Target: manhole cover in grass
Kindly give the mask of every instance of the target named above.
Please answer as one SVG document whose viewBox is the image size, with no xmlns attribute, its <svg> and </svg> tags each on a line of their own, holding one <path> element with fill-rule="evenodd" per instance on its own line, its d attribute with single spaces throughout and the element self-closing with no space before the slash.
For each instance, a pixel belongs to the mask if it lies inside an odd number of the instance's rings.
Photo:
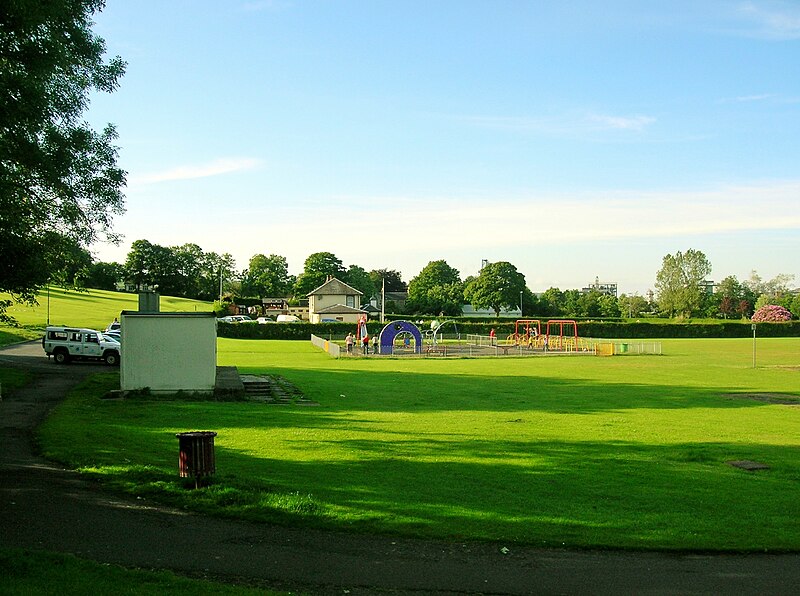
<svg viewBox="0 0 800 596">
<path fill-rule="evenodd" d="M 727 463 L 731 466 L 750 471 L 769 469 L 769 466 L 763 463 L 758 462 L 749 460 L 738 460 L 734 461 L 728 461 Z"/>
</svg>

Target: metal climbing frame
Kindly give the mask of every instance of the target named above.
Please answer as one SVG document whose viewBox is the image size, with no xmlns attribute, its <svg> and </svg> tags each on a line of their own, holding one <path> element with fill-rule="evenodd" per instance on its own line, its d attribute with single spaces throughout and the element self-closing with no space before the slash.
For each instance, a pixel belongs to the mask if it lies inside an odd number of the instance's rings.
<svg viewBox="0 0 800 596">
<path fill-rule="evenodd" d="M 541 322 L 537 319 L 521 319 L 516 321 L 514 333 L 508 337 L 508 341 L 516 345 L 526 345 L 529 347 L 535 347 L 535 343 L 541 336 Z"/>
<path fill-rule="evenodd" d="M 579 340 L 576 320 L 564 320 L 554 319 L 547 322 L 546 333 L 546 346 L 548 350 L 552 350 L 571 351 L 579 349 Z M 565 327 L 572 327 L 572 334 L 564 336 Z M 551 331 L 551 327 L 555 328 L 558 325 L 558 335 L 554 335 Z"/>
</svg>

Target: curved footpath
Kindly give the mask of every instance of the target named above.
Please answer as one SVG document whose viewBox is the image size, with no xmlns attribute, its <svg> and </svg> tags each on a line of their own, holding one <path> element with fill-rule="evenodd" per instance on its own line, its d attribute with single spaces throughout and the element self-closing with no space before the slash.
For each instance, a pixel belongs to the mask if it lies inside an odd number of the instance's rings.
<svg viewBox="0 0 800 596">
<path fill-rule="evenodd" d="M 502 543 L 457 543 L 306 530 L 215 519 L 110 496 L 72 472 L 39 457 L 32 447 L 32 431 L 79 380 L 105 367 L 89 364 L 58 366 L 46 360 L 37 341 L 0 350 L 0 366 L 23 367 L 36 375 L 32 383 L 11 395 L 3 395 L 0 408 L 0 545 L 63 552 L 92 560 L 138 568 L 169 569 L 182 574 L 318 594 L 686 594 L 794 594 L 800 585 L 800 555 L 740 555 L 672 554 L 604 551 L 569 551 L 514 547 L 504 555 Z"/>
</svg>

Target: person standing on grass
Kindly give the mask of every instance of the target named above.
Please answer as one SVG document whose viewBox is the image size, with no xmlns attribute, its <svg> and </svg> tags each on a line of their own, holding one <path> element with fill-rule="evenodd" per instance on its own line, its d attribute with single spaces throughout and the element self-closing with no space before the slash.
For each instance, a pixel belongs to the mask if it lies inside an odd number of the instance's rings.
<svg viewBox="0 0 800 596">
<path fill-rule="evenodd" d="M 345 340 L 347 353 L 351 354 L 353 351 L 353 347 L 354 341 L 352 333 L 348 333 Z"/>
<path fill-rule="evenodd" d="M 496 332 L 494 328 L 493 327 L 490 331 L 489 335 L 490 339 L 490 345 L 493 346 L 495 345 L 496 337 Z"/>
<path fill-rule="evenodd" d="M 374 335 L 372 339 L 373 354 L 378 354 L 379 352 L 378 348 L 379 344 L 378 335 Z"/>
<path fill-rule="evenodd" d="M 364 335 L 362 339 L 363 352 L 364 356 L 369 354 L 369 337 L 368 335 Z"/>
</svg>

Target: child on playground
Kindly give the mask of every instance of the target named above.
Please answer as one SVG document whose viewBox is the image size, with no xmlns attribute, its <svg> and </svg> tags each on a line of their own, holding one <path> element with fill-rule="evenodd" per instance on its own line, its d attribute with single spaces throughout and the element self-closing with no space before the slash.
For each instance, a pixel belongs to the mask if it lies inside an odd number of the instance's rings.
<svg viewBox="0 0 800 596">
<path fill-rule="evenodd" d="M 353 352 L 353 348 L 354 340 L 352 333 L 348 333 L 345 340 L 347 353 L 351 353 Z"/>
</svg>

